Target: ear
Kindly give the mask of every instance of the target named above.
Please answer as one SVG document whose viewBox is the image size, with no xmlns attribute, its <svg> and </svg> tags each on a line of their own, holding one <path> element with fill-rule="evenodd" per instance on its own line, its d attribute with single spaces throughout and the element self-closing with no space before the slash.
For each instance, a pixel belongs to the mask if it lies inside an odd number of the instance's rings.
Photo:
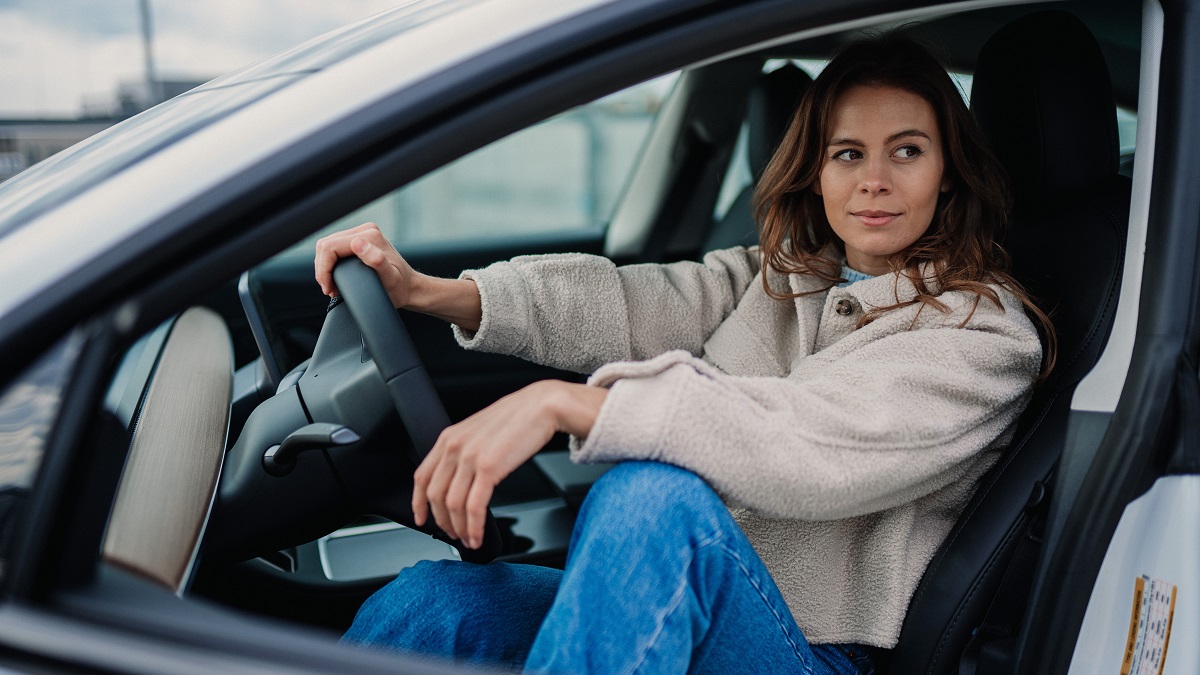
<svg viewBox="0 0 1200 675">
<path fill-rule="evenodd" d="M 812 192 L 818 196 L 822 196 L 822 192 L 819 178 L 818 181 L 814 182 L 811 187 Z"/>
<path fill-rule="evenodd" d="M 952 181 L 948 178 L 944 178 L 941 184 L 940 188 L 940 192 L 946 193 L 950 192 L 952 185 Z"/>
</svg>

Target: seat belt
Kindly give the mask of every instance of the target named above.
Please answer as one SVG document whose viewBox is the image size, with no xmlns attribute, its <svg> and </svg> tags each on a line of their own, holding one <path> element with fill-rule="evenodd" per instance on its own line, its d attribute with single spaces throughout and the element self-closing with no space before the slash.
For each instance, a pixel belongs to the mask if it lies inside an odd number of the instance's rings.
<svg viewBox="0 0 1200 675">
<path fill-rule="evenodd" d="M 1025 612 L 1041 547 L 1047 512 L 1049 490 L 1054 474 L 1053 470 L 1046 480 L 1035 482 L 1024 512 L 1027 519 L 1013 554 L 980 626 L 975 629 L 960 658 L 959 675 L 976 675 L 982 651 L 989 646 L 1014 638 L 1018 631 Z"/>
</svg>

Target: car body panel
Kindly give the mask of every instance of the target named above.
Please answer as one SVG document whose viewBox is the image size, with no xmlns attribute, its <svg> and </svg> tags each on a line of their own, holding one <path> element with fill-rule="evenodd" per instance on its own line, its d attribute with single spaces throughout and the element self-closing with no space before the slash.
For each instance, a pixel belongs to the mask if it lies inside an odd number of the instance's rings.
<svg viewBox="0 0 1200 675">
<path fill-rule="evenodd" d="M 1195 514 L 1200 512 L 1200 475 L 1161 477 L 1149 491 L 1128 505 L 1114 534 L 1091 595 L 1068 673 L 1077 675 L 1111 671 L 1112 664 L 1129 662 L 1130 673 L 1155 672 L 1170 675 L 1191 672 L 1200 661 L 1200 643 L 1193 638 L 1200 633 L 1200 607 L 1190 590 L 1200 587 L 1200 531 L 1194 527 Z"/>
<path fill-rule="evenodd" d="M 247 626 L 242 636 L 190 602 L 177 605 L 108 570 L 87 569 L 88 541 L 71 539 L 82 502 L 106 491 L 104 472 L 84 476 L 95 461 L 118 465 L 123 456 L 92 458 L 79 445 L 82 425 L 116 350 L 175 310 L 190 292 L 227 277 L 315 229 L 320 218 L 337 218 L 344 202 L 362 202 L 396 186 L 382 179 L 365 183 L 360 174 L 393 168 L 426 144 L 422 161 L 443 163 L 551 109 L 567 108 L 581 93 L 547 94 L 531 108 L 492 121 L 491 128 L 462 137 L 452 122 L 485 127 L 498 108 L 516 108 L 522 95 L 579 75 L 573 66 L 595 67 L 621 40 L 649 42 L 673 28 L 737 10 L 737 3 L 492 0 L 456 10 L 345 58 L 297 72 L 279 62 L 278 70 L 265 69 L 262 97 L 158 149 L 0 237 L 0 280 L 8 292 L 0 301 L 0 346 L 11 347 L 16 358 L 0 367 L 0 382 L 68 330 L 87 337 L 89 346 L 64 399 L 64 414 L 33 510 L 38 535 L 10 586 L 20 598 L 0 608 L 0 643 L 29 655 L 51 654 L 52 668 L 86 665 L 119 670 L 161 671 L 175 659 L 209 651 L 197 664 L 258 669 L 266 662 L 304 672 L 352 665 L 366 671 L 398 662 L 356 657 L 317 638 L 311 646 L 278 625 Z M 1155 156 L 1156 79 L 1175 77 L 1178 63 L 1156 70 L 1159 33 L 1145 38 L 1134 210 L 1142 234 L 1131 234 L 1118 320 L 1104 372 L 1090 379 L 1078 397 L 1072 451 L 1080 457 L 1072 475 L 1078 493 L 1090 498 L 1117 479 L 1088 477 L 1093 456 L 1103 441 L 1113 453 L 1133 447 L 1147 455 L 1156 441 L 1140 431 L 1118 440 L 1115 435 L 1146 422 L 1133 414 L 1113 417 L 1131 402 L 1116 398 L 1127 380 L 1145 385 L 1146 349 L 1172 350 L 1181 338 L 1173 333 L 1158 343 L 1135 331 L 1142 297 L 1142 253 L 1178 214 L 1156 211 L 1149 192 L 1173 179 L 1150 169 L 1169 160 Z M 852 27 L 1018 3 L 821 2 L 801 3 L 765 0 L 742 7 L 787 16 L 793 30 L 716 49 L 710 58 Z M 1058 625 L 1049 606 L 1081 618 L 1088 594 L 1075 588 L 1072 596 L 1034 609 L 1026 658 L 1038 661 L 1041 672 L 1061 672 L 1077 631 L 1068 620 Z M 473 362 L 445 356 L 445 369 L 460 368 L 462 391 L 491 387 L 482 399 L 494 397 L 496 370 L 475 378 Z M 1064 490 L 1070 501 L 1053 516 L 1054 536 L 1093 522 L 1070 509 L 1076 493 Z M 635 215 L 621 225 L 621 241 L 634 242 L 654 209 L 631 202 Z M 614 83 L 681 65 L 673 55 L 652 66 L 626 66 Z M 1090 587 L 1087 565 L 1099 566 L 1101 552 L 1068 569 L 1072 585 Z M 462 250 L 426 251 L 430 264 L 451 267 L 461 262 Z M 303 281 L 305 262 L 273 270 L 290 288 Z M 1187 261 L 1147 276 L 1152 293 Z M 610 24 L 635 16 L 641 21 L 631 36 Z M 1137 491 L 1128 487 L 1102 506 L 1110 511 Z M 469 253 L 480 257 L 510 249 L 487 243 Z M 480 82 L 506 73 L 505 65 L 516 71 L 512 81 Z M 1089 535 L 1104 543 L 1112 520 Z M 268 178 L 293 181 L 266 194 Z M 1183 1 L 1166 3 L 1175 16 L 1189 8 Z M 1068 556 L 1067 548 L 1050 545 L 1046 556 Z M 664 145 L 653 158 L 662 166 L 671 153 Z M 601 233 L 590 233 L 586 245 L 599 250 Z M 103 521 L 83 527 L 98 540 Z M 531 44 L 551 44 L 550 54 L 537 54 Z M 468 94 L 456 94 L 453 84 L 472 83 Z M 1165 16 L 1151 0 L 1147 16 Z M 593 37 L 586 29 L 602 25 L 608 31 Z M 767 28 L 747 29 L 744 34 L 770 34 Z M 577 52 L 559 43 L 575 37 Z M 1064 578 L 1061 563 L 1049 579 Z M 558 244 L 542 241 L 543 250 L 557 250 Z M 73 634 L 86 637 L 65 646 Z M 78 566 L 68 575 L 58 567 Z"/>
</svg>

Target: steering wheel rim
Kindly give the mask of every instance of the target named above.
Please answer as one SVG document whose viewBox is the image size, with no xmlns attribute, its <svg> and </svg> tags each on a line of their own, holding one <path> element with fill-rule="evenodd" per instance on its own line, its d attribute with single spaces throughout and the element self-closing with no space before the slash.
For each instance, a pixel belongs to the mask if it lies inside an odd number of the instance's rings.
<svg viewBox="0 0 1200 675">
<path fill-rule="evenodd" d="M 383 379 L 396 410 L 412 442 L 410 456 L 414 466 L 419 465 L 432 449 L 439 435 L 451 422 L 400 315 L 392 304 L 376 273 L 357 258 L 346 258 L 339 261 L 333 269 L 334 281 L 362 337 L 364 346 Z M 484 539 L 479 549 L 471 549 L 445 534 L 430 521 L 423 530 L 457 548 L 463 560 L 482 563 L 492 561 L 501 550 L 499 530 L 492 513 L 488 508 L 484 529 Z"/>
</svg>

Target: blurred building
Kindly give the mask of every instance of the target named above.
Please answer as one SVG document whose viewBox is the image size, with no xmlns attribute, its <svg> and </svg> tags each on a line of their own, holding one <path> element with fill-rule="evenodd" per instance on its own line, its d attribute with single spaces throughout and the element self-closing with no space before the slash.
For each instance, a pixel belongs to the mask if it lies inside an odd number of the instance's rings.
<svg viewBox="0 0 1200 675">
<path fill-rule="evenodd" d="M 122 120 L 137 114 L 160 101 L 172 98 L 200 85 L 203 81 L 189 80 L 160 80 L 151 85 L 145 82 L 121 83 L 110 100 L 84 102 L 82 115 L 77 118 L 39 119 L 0 119 L 0 183 L 58 152 Z"/>
<path fill-rule="evenodd" d="M 6 180 L 36 163 L 106 128 L 118 120 L 113 118 L 51 119 L 24 119 L 0 120 L 0 181 Z"/>
</svg>

